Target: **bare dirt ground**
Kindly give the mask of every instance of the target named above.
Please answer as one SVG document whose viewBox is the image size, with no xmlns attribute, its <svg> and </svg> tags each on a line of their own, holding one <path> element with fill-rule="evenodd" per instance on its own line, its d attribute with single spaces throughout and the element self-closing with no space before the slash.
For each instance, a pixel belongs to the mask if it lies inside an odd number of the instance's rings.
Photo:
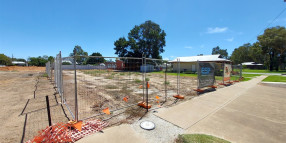
<svg viewBox="0 0 286 143">
<path fill-rule="evenodd" d="M 0 67 L 0 71 L 15 71 L 13 72 L 17 71 L 21 72 L 22 71 L 44 71 L 45 69 L 45 67 L 38 67 L 32 66 L 28 67 L 18 66 L 8 66 L 6 67 Z"/>
<path fill-rule="evenodd" d="M 111 119 L 109 115 L 101 115 L 96 117 L 107 121 L 111 124 L 116 124 L 122 122 L 132 123 L 136 118 L 144 115 L 145 110 L 137 106 L 138 102 L 143 100 L 142 74 L 138 72 L 127 72 L 107 70 L 78 70 L 77 73 L 79 117 L 79 120 L 101 114 L 103 109 L 108 108 L 111 110 Z M 197 81 L 196 77 L 181 77 L 179 91 L 177 89 L 177 76 L 167 75 L 167 79 L 166 84 L 164 74 L 156 73 L 147 73 L 145 78 L 149 81 L 150 85 L 148 89 L 149 99 L 148 97 L 149 102 L 152 106 L 151 110 L 155 110 L 156 108 L 169 107 L 191 99 L 195 96 L 197 96 L 197 92 L 192 89 L 197 89 Z M 64 95 L 67 102 L 71 109 L 74 109 L 74 71 L 66 70 L 63 72 L 64 90 Z M 178 91 L 180 95 L 185 95 L 185 100 L 177 100 L 172 96 L 177 94 Z M 123 101 L 123 97 L 128 97 L 128 102 Z M 218 88 L 222 88 L 224 86 L 218 86 Z M 156 96 L 160 98 L 156 100 Z M 146 94 L 146 87 L 144 91 Z M 165 85 L 167 90 L 165 91 Z"/>
<path fill-rule="evenodd" d="M 12 67 L 0 67 L 0 97 L 1 111 L 0 120 L 2 123 L 2 130 L 0 137 L 1 142 L 19 142 L 22 138 L 25 116 L 27 113 L 27 119 L 24 142 L 32 138 L 41 130 L 48 126 L 45 96 L 49 96 L 52 118 L 52 123 L 65 122 L 73 118 L 65 106 L 61 106 L 61 100 L 55 92 L 54 86 L 50 80 L 43 76 L 45 68 L 41 67 L 20 67 L 14 66 Z M 132 123 L 144 116 L 146 110 L 137 106 L 138 101 L 142 101 L 143 96 L 142 75 L 136 72 L 126 72 L 110 71 L 106 72 L 90 71 L 82 71 L 78 70 L 77 74 L 78 90 L 79 119 L 84 119 L 90 117 L 97 118 L 109 122 L 109 126 L 125 123 Z M 172 96 L 177 94 L 177 77 L 168 75 L 166 83 L 164 74 L 154 73 L 147 73 L 145 78 L 149 80 L 150 86 L 148 90 L 149 96 L 149 102 L 152 106 L 151 110 L 155 110 L 159 105 L 162 107 L 169 107 L 191 99 L 198 94 L 194 90 L 197 86 L 197 81 L 195 77 L 181 77 L 180 94 L 185 96 L 185 100 L 180 100 L 176 101 Z M 74 71 L 63 71 L 63 82 L 64 96 L 68 105 L 73 113 L 75 104 L 74 95 Z M 102 110 L 108 107 L 111 111 L 111 115 L 102 114 Z M 20 115 L 28 100 L 30 100 L 22 115 Z M 123 97 L 128 97 L 128 102 L 123 101 Z M 165 97 L 165 84 L 167 89 Z M 160 99 L 155 99 L 157 95 Z M 164 102 L 166 96 L 167 102 Z"/>
<path fill-rule="evenodd" d="M 54 94 L 55 90 L 49 80 L 45 77 L 40 76 L 44 72 L 44 68 L 40 67 L 18 67 L 0 67 L 0 91 L 1 101 L 0 99 L 1 109 L 0 120 L 2 124 L 1 129 L 0 138 L 1 142 L 6 143 L 11 143 L 20 142 L 22 137 L 25 118 L 25 114 L 28 114 L 27 118 L 26 133 L 26 137 L 24 141 L 30 139 L 41 129 L 42 129 L 48 125 L 47 118 L 47 114 L 46 110 L 40 110 L 45 107 L 45 96 L 48 95 L 50 99 L 50 104 L 55 105 L 56 103 Z M 65 118 L 59 106 L 55 106 L 56 107 L 51 107 L 52 121 L 56 122 L 64 120 Z M 23 109 L 26 104 L 28 99 L 30 99 L 26 109 L 23 113 L 23 115 L 20 115 Z M 36 99 L 34 99 L 34 92 L 35 90 Z M 36 89 L 35 85 L 37 85 L 37 91 Z"/>
</svg>

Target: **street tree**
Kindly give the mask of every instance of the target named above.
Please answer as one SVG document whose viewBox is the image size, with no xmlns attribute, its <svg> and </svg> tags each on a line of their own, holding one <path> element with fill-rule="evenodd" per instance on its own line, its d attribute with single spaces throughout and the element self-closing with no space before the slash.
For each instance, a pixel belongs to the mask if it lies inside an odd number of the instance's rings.
<svg viewBox="0 0 286 143">
<path fill-rule="evenodd" d="M 216 48 L 215 46 L 212 50 L 212 55 L 219 54 L 223 57 L 222 58 L 228 59 L 226 58 L 228 58 L 228 54 L 227 49 L 220 49 L 220 48 L 218 45 Z"/>
<path fill-rule="evenodd" d="M 286 46 L 286 31 L 285 27 L 276 26 L 278 27 L 267 28 L 262 35 L 258 36 L 258 38 L 257 38 L 259 43 L 262 48 L 263 54 L 267 54 L 269 57 L 269 67 L 270 71 L 275 70 L 273 69 L 279 70 L 279 64 L 280 66 L 282 62 L 286 62 L 283 59 L 284 56 L 285 58 Z"/>
<path fill-rule="evenodd" d="M 77 45 L 75 46 L 73 51 L 77 51 L 76 52 L 76 55 L 75 56 L 78 56 L 76 58 L 76 62 L 80 64 L 83 64 L 87 59 L 88 53 L 84 51 L 81 47 L 82 46 Z M 74 56 L 74 54 L 74 52 L 70 53 L 70 56 Z"/>
<path fill-rule="evenodd" d="M 163 58 L 159 55 L 164 52 L 164 47 L 166 43 L 165 38 L 166 34 L 164 30 L 161 29 L 159 25 L 149 20 L 144 23 L 138 26 L 136 25 L 128 34 L 128 41 L 125 37 L 121 37 L 116 41 L 114 43 L 115 48 L 114 49 L 116 54 L 121 57 L 142 57 L 142 54 L 146 55 L 146 57 L 151 58 Z"/>
<path fill-rule="evenodd" d="M 99 57 L 89 57 L 86 62 L 86 64 L 97 64 L 104 63 L 104 58 L 102 58 L 102 54 L 98 52 L 94 52 L 96 53 L 93 53 L 89 56 L 101 56 Z"/>
</svg>

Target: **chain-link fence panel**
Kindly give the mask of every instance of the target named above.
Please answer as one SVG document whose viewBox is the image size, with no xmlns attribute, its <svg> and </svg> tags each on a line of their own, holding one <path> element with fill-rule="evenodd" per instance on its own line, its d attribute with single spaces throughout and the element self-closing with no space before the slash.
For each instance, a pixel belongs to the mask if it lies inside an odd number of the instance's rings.
<svg viewBox="0 0 286 143">
<path fill-rule="evenodd" d="M 232 76 L 234 81 L 237 82 L 241 80 L 242 76 L 242 65 L 232 65 L 232 67 L 231 76 Z"/>
</svg>

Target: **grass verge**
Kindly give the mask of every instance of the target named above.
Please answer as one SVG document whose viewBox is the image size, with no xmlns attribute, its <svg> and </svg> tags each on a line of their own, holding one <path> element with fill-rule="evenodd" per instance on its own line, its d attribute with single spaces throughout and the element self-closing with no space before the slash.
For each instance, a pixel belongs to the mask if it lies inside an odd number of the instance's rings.
<svg viewBox="0 0 286 143">
<path fill-rule="evenodd" d="M 177 141 L 176 139 L 176 143 L 229 143 L 231 142 L 215 137 L 210 135 L 198 134 L 181 134 L 183 135 L 179 135 Z"/>
<path fill-rule="evenodd" d="M 275 75 L 271 75 L 262 80 L 265 82 L 286 82 L 286 76 L 279 76 Z"/>
<path fill-rule="evenodd" d="M 263 70 L 247 69 L 242 69 L 242 72 L 246 72 L 257 73 L 286 73 L 286 70 L 275 71 Z"/>
</svg>

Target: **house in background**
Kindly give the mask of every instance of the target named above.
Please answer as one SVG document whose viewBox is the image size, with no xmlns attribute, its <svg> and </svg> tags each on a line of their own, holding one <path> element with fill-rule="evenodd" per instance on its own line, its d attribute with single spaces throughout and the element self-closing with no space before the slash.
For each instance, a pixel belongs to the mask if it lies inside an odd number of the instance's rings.
<svg viewBox="0 0 286 143">
<path fill-rule="evenodd" d="M 180 66 L 180 72 L 196 72 L 197 70 L 197 62 L 212 62 L 217 63 L 215 64 L 219 66 L 223 63 L 231 63 L 231 61 L 223 58 L 219 55 L 197 55 L 199 56 L 182 57 L 177 57 L 175 60 L 171 61 L 173 67 L 173 71 L 176 71 L 177 73 L 178 67 L 178 61 L 177 61 L 179 58 Z"/>
<path fill-rule="evenodd" d="M 20 61 L 12 61 L 12 64 L 18 66 L 26 66 L 26 62 Z"/>
<path fill-rule="evenodd" d="M 262 69 L 265 67 L 263 66 L 265 65 L 254 62 L 245 62 L 240 64 L 244 65 L 242 66 L 246 66 L 246 68 L 253 69 Z"/>
<path fill-rule="evenodd" d="M 116 69 L 118 70 L 122 70 L 126 67 L 125 66 L 124 62 L 120 60 L 116 60 Z"/>
</svg>

